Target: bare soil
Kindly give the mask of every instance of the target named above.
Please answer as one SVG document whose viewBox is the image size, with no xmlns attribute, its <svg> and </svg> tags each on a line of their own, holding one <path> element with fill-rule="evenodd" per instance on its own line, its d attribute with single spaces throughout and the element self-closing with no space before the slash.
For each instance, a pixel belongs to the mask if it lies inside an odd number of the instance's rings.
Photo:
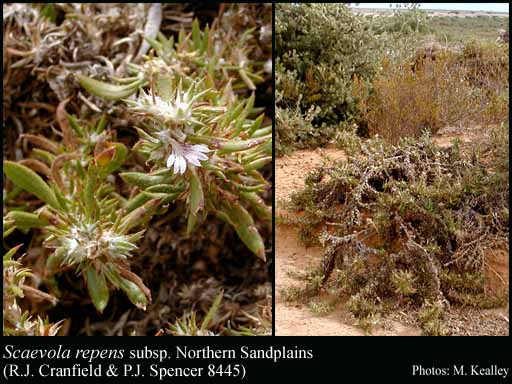
<svg viewBox="0 0 512 384">
<path fill-rule="evenodd" d="M 437 134 L 433 135 L 432 140 L 439 146 L 444 148 L 449 147 L 453 145 L 453 140 L 458 139 L 462 145 L 474 143 L 481 141 L 486 138 L 486 136 L 490 131 L 490 127 L 485 128 L 479 125 L 468 127 L 464 127 L 450 126 L 442 128 Z"/>
<path fill-rule="evenodd" d="M 296 150 L 293 154 L 284 156 L 276 159 L 275 166 L 276 202 L 283 202 L 289 199 L 290 195 L 304 187 L 304 180 L 308 173 L 312 171 L 319 166 L 325 161 L 347 160 L 345 154 L 336 148 L 328 147 L 326 148 L 318 148 L 314 150 Z"/>
</svg>

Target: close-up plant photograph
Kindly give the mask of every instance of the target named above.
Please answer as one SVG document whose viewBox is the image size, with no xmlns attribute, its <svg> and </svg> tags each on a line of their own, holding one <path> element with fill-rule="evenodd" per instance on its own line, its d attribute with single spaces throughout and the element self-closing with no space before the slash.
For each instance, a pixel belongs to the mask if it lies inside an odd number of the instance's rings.
<svg viewBox="0 0 512 384">
<path fill-rule="evenodd" d="M 272 3 L 3 3 L 3 336 L 215 336 L 272 335 L 272 248 L 273 110 Z"/>
<path fill-rule="evenodd" d="M 332 380 L 332 368 L 359 381 L 489 382 L 510 380 L 511 365 L 502 350 L 510 333 L 509 3 L 366 3 L 238 2 L 213 1 L 162 3 L 3 3 L 3 128 L 2 133 L 3 241 L 3 308 L 2 379 L 13 383 L 108 382 L 261 382 L 282 373 L 290 382 Z M 264 336 L 244 338 L 204 338 L 200 336 Z M 397 353 L 377 353 L 389 349 L 388 337 Z M 80 342 L 58 336 L 82 337 Z M 160 338 L 169 336 L 192 336 L 197 338 Z"/>
</svg>

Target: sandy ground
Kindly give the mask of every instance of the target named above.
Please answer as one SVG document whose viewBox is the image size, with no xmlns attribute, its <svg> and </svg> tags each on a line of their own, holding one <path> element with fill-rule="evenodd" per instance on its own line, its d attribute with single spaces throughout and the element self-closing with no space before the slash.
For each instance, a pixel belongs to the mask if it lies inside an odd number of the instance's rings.
<svg viewBox="0 0 512 384">
<path fill-rule="evenodd" d="M 322 250 L 318 248 L 305 248 L 299 240 L 297 234 L 297 229 L 287 225 L 279 224 L 276 229 L 276 320 L 275 335 L 305 335 L 309 336 L 318 335 L 359 336 L 366 335 L 363 331 L 353 325 L 353 318 L 343 307 L 343 303 L 339 303 L 329 315 L 319 317 L 306 307 L 301 305 L 286 303 L 283 297 L 282 289 L 302 284 L 304 283 L 292 277 L 296 273 L 302 272 L 310 267 L 317 265 L 321 258 Z M 307 174 L 325 161 L 334 161 L 347 159 L 341 151 L 334 148 L 295 151 L 292 155 L 276 158 L 276 201 L 286 201 L 292 193 L 302 188 Z M 377 335 L 418 335 L 422 332 L 418 329 L 406 326 L 397 322 L 388 322 L 385 327 L 378 327 L 372 334 Z M 286 213 L 281 210 L 281 214 Z"/>
<path fill-rule="evenodd" d="M 490 127 L 486 128 L 476 125 L 476 126 L 460 128 L 462 127 L 447 127 L 443 128 L 436 134 L 432 136 L 432 140 L 439 146 L 444 148 L 449 147 L 453 145 L 453 140 L 458 139 L 461 144 L 468 144 L 477 142 L 482 140 L 485 133 L 490 131 Z"/>
<path fill-rule="evenodd" d="M 275 170 L 276 174 L 275 178 L 276 188 L 276 202 L 288 200 L 292 193 L 301 189 L 304 187 L 304 179 L 307 174 L 323 163 L 323 161 L 330 161 L 345 160 L 346 158 L 342 151 L 335 148 L 318 148 L 314 150 L 301 150 L 295 151 L 292 155 L 276 158 Z"/>
</svg>

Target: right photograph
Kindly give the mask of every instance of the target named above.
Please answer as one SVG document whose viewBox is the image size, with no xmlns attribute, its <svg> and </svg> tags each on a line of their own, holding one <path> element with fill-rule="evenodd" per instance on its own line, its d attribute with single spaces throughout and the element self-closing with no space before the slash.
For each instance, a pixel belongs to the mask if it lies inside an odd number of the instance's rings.
<svg viewBox="0 0 512 384">
<path fill-rule="evenodd" d="M 277 4 L 275 13 L 275 335 L 402 336 L 506 336 L 509 332 L 509 4 L 489 3 L 349 3 Z"/>
</svg>

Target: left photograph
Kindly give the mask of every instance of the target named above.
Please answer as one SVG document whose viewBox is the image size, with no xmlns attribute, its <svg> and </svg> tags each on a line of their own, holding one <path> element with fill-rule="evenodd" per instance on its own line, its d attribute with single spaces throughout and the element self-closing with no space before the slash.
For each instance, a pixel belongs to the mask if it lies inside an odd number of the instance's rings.
<svg viewBox="0 0 512 384">
<path fill-rule="evenodd" d="M 235 336 L 272 334 L 272 230 L 273 126 L 272 3 L 110 3 L 9 3 L 3 5 L 3 336 Z"/>
</svg>

